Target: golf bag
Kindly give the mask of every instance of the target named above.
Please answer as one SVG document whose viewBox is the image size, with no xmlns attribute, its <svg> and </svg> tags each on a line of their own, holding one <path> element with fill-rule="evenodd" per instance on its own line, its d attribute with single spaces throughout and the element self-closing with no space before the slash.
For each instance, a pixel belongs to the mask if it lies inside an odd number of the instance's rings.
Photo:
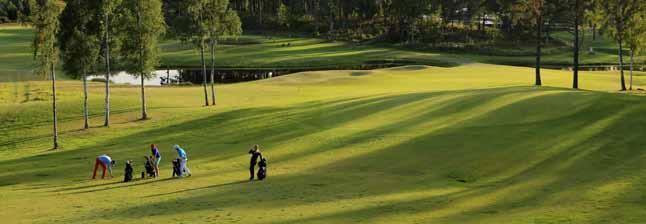
<svg viewBox="0 0 646 224">
<path fill-rule="evenodd" d="M 173 160 L 172 161 L 173 168 L 173 172 L 172 176 L 175 177 L 175 176 L 180 177 L 182 176 L 181 163 L 180 159 L 178 158 Z"/>
<path fill-rule="evenodd" d="M 146 174 L 150 177 L 155 177 L 155 170 L 154 165 L 152 160 L 147 157 L 146 158 L 145 166 Z"/>
<path fill-rule="evenodd" d="M 262 180 L 266 178 L 267 174 L 267 160 L 264 158 L 262 158 L 258 164 L 259 165 L 259 169 L 257 173 L 257 176 L 258 180 Z"/>
<path fill-rule="evenodd" d="M 133 168 L 130 162 L 126 163 L 124 179 L 124 182 L 130 182 L 133 178 Z"/>
</svg>

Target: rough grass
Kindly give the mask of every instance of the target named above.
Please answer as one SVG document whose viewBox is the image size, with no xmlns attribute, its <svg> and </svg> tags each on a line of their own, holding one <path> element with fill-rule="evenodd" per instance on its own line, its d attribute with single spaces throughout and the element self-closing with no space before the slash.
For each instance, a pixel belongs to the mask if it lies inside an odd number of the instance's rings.
<svg viewBox="0 0 646 224">
<path fill-rule="evenodd" d="M 646 222 L 646 155 L 643 149 L 646 106 L 644 96 L 618 93 L 617 73 L 581 73 L 581 86 L 587 90 L 571 91 L 569 72 L 544 70 L 546 87 L 532 87 L 532 69 L 475 64 L 452 68 L 423 67 L 417 66 L 370 71 L 355 75 L 353 71 L 309 72 L 249 83 L 218 86 L 219 104 L 215 107 L 202 107 L 200 87 L 168 88 L 148 88 L 152 120 L 138 121 L 137 87 L 113 87 L 114 124 L 110 127 L 81 131 L 80 82 L 64 81 L 60 83 L 61 131 L 62 150 L 50 151 L 49 99 L 46 82 L 0 83 L 0 156 L 0 216 L 8 223 L 358 223 L 641 223 Z M 149 143 L 159 144 L 163 155 L 161 179 L 121 183 L 124 160 L 134 160 L 137 173 L 143 169 L 142 156 L 148 154 Z M 247 182 L 248 148 L 255 143 L 262 144 L 269 161 L 269 179 L 262 182 Z M 170 161 L 174 156 L 171 144 L 181 144 L 188 150 L 193 177 L 182 179 L 170 179 Z M 89 180 L 93 157 L 107 152 L 119 161 L 113 180 Z M 102 87 L 95 83 L 91 87 L 92 125 L 101 124 Z M 636 87 L 646 87 L 646 79 L 640 74 L 635 81 Z M 26 99 L 26 92 L 32 92 L 43 100 Z"/>
</svg>

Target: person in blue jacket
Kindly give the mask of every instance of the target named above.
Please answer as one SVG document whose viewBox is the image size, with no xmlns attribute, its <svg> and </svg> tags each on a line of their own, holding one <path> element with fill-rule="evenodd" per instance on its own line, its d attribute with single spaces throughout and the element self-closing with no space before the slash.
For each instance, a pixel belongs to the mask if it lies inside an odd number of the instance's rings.
<svg viewBox="0 0 646 224">
<path fill-rule="evenodd" d="M 159 175 L 159 165 L 161 161 L 161 155 L 156 145 L 155 144 L 151 144 L 151 152 L 153 157 L 154 155 L 154 159 L 153 163 L 155 171 L 155 177 L 158 177 Z"/>
<path fill-rule="evenodd" d="M 187 166 L 187 155 L 186 151 L 179 146 L 180 145 L 175 145 L 174 147 L 177 152 L 180 159 L 181 164 L 180 164 L 183 176 L 187 175 L 190 176 L 192 175 L 189 168 Z"/>
</svg>

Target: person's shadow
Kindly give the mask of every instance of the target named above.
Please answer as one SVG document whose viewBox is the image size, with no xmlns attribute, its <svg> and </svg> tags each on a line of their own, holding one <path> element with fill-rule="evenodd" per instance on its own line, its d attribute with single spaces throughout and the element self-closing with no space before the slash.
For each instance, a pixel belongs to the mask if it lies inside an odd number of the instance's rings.
<svg viewBox="0 0 646 224">
<path fill-rule="evenodd" d="M 86 186 L 73 187 L 67 188 L 63 188 L 50 191 L 51 192 L 66 192 L 70 194 L 85 193 L 95 192 L 108 190 L 135 186 L 144 185 L 152 183 L 170 181 L 178 178 L 169 177 L 163 179 L 159 178 L 155 179 L 134 179 L 128 182 L 123 182 L 122 179 L 116 179 L 119 181 L 113 182 L 105 183 Z M 98 187 L 104 187 L 102 188 L 96 188 Z M 76 191 L 81 190 L 83 191 Z"/>
<path fill-rule="evenodd" d="M 226 183 L 211 185 L 203 187 L 187 189 L 171 192 L 157 194 L 146 196 L 147 197 L 156 197 L 174 194 L 188 192 L 206 189 L 215 188 L 232 185 L 235 185 L 244 183 L 248 183 L 250 181 L 241 180 L 239 181 L 237 181 Z"/>
</svg>

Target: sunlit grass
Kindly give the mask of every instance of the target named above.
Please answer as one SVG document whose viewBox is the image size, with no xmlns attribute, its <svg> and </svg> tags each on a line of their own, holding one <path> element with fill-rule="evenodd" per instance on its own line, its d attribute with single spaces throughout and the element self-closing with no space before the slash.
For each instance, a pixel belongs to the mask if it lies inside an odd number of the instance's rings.
<svg viewBox="0 0 646 224">
<path fill-rule="evenodd" d="M 412 66 L 370 71 L 342 71 L 308 72 L 248 83 L 218 86 L 218 107 L 202 107 L 201 87 L 148 87 L 150 121 L 139 121 L 138 87 L 116 86 L 112 89 L 113 123 L 110 128 L 102 128 L 103 89 L 101 83 L 91 83 L 90 101 L 93 129 L 81 131 L 81 82 L 63 81 L 59 83 L 62 150 L 50 151 L 50 106 L 49 83 L 44 81 L 0 83 L 0 170 L 0 197 L 3 206 L 0 216 L 11 222 L 50 223 L 178 222 L 191 223 L 593 223 L 641 223 L 645 221 L 646 156 L 643 152 L 646 105 L 641 91 L 619 93 L 617 72 L 582 72 L 580 90 L 571 90 L 571 72 L 543 69 L 545 87 L 533 87 L 533 69 L 518 67 L 472 64 L 451 68 Z M 142 170 L 142 156 L 147 155 L 150 142 L 161 145 L 162 157 L 162 179 L 120 183 L 124 160 L 134 160 L 136 173 Z M 269 159 L 269 180 L 247 183 L 248 147 L 257 143 L 265 147 L 264 153 Z M 188 150 L 193 178 L 169 179 L 173 144 L 180 144 Z M 118 162 L 113 180 L 89 180 L 93 158 L 102 153 L 110 153 Z M 639 72 L 635 78 L 635 88 L 646 88 L 646 76 Z"/>
</svg>

